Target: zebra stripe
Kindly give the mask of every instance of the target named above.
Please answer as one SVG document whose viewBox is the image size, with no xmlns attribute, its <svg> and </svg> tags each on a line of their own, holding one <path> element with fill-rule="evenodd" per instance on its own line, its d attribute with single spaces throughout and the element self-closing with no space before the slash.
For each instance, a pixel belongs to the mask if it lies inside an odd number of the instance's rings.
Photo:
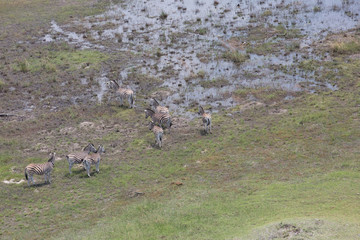
<svg viewBox="0 0 360 240">
<path fill-rule="evenodd" d="M 96 166 L 96 172 L 100 173 L 99 172 L 99 166 L 101 158 L 101 154 L 106 152 L 103 146 L 99 145 L 98 150 L 97 148 L 96 153 L 90 154 L 87 155 L 84 160 L 84 164 L 86 168 L 87 172 L 87 174 L 90 178 L 90 168 L 92 164 L 95 164 Z"/>
<path fill-rule="evenodd" d="M 156 142 L 161 149 L 162 146 L 163 130 L 161 127 L 157 126 L 152 122 L 150 122 L 149 126 L 149 130 L 152 130 L 155 136 Z"/>
<path fill-rule="evenodd" d="M 204 125 L 205 131 L 207 133 L 212 133 L 211 130 L 211 114 L 207 113 L 206 114 L 202 106 L 199 106 L 199 110 L 198 114 L 202 116 L 202 121 Z"/>
<path fill-rule="evenodd" d="M 26 166 L 25 171 L 25 177 L 28 181 L 28 185 L 30 186 L 30 181 L 34 184 L 33 176 L 34 174 L 41 175 L 45 175 L 45 182 L 47 182 L 51 183 L 50 175 L 52 170 L 53 170 L 54 166 L 55 157 L 55 153 L 50 153 L 51 156 L 47 163 L 37 164 L 32 163 Z"/>
<path fill-rule="evenodd" d="M 165 113 L 169 114 L 169 110 L 168 108 L 164 106 L 160 106 L 160 105 L 156 99 L 154 98 L 153 97 L 153 102 L 152 106 L 155 108 L 155 112 L 159 113 L 163 113 L 167 114 Z"/>
<path fill-rule="evenodd" d="M 160 127 L 167 128 L 169 129 L 169 133 L 170 133 L 170 129 L 172 125 L 171 117 L 170 114 L 166 113 L 156 113 L 152 110 L 150 109 L 146 109 L 145 112 L 145 119 L 149 118 L 150 116 L 154 124 L 158 124 Z"/>
<path fill-rule="evenodd" d="M 115 89 L 116 91 L 116 95 L 120 97 L 120 104 L 122 107 L 124 99 L 127 99 L 129 104 L 129 107 L 132 108 L 133 108 L 134 102 L 134 92 L 130 89 L 124 88 L 120 88 L 119 84 L 115 81 L 111 80 L 108 84 L 109 84 L 111 89 Z"/>
<path fill-rule="evenodd" d="M 96 150 L 93 144 L 91 143 L 89 143 L 83 150 L 82 152 L 77 152 L 68 154 L 66 157 L 69 164 L 69 171 L 71 175 L 71 169 L 74 164 L 79 164 L 83 163 L 84 158 L 91 152 L 96 152 Z M 85 169 L 85 164 L 84 167 Z"/>
</svg>

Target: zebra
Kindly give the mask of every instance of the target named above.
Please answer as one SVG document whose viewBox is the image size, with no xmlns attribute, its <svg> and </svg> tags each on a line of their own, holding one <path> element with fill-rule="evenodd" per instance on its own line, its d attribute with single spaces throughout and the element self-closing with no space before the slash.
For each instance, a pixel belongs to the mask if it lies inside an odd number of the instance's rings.
<svg viewBox="0 0 360 240">
<path fill-rule="evenodd" d="M 153 131 L 154 135 L 155 135 L 156 141 L 159 147 L 161 148 L 162 146 L 163 133 L 163 129 L 160 127 L 155 125 L 154 122 L 151 121 L 149 125 L 149 130 Z"/>
<path fill-rule="evenodd" d="M 103 146 L 99 145 L 99 146 L 95 153 L 91 154 L 88 154 L 84 159 L 84 164 L 86 168 L 87 172 L 87 174 L 90 178 L 90 170 L 91 164 L 95 164 L 96 166 L 96 172 L 99 173 L 99 165 L 102 153 L 105 153 L 105 150 Z"/>
<path fill-rule="evenodd" d="M 170 129 L 173 124 L 172 123 L 171 118 L 169 113 L 157 113 L 150 109 L 145 109 L 145 119 L 146 119 L 150 116 L 154 124 L 158 124 L 159 126 L 168 128 L 170 134 Z"/>
<path fill-rule="evenodd" d="M 67 160 L 69 164 L 69 172 L 71 175 L 71 169 L 74 163 L 79 164 L 83 163 L 84 169 L 85 167 L 84 163 L 83 161 L 86 156 L 91 152 L 95 153 L 96 151 L 95 146 L 91 143 L 89 143 L 83 150 L 82 152 L 77 152 L 66 155 Z"/>
<path fill-rule="evenodd" d="M 116 95 L 120 97 L 120 103 L 121 107 L 123 104 L 123 100 L 126 99 L 127 99 L 129 104 L 129 108 L 133 108 L 134 102 L 134 92 L 130 89 L 124 88 L 120 88 L 119 84 L 115 81 L 112 80 L 107 83 L 111 89 L 115 89 L 116 91 Z"/>
<path fill-rule="evenodd" d="M 153 97 L 153 102 L 152 106 L 155 108 L 155 112 L 160 113 L 165 113 L 169 114 L 169 110 L 168 108 L 164 106 L 160 106 L 160 105 L 156 99 L 154 98 Z"/>
<path fill-rule="evenodd" d="M 209 133 L 213 133 L 211 131 L 211 114 L 209 113 L 205 113 L 205 112 L 202 106 L 199 106 L 199 110 L 198 114 L 202 116 L 202 121 L 204 124 L 205 131 L 207 134 L 209 129 Z"/>
<path fill-rule="evenodd" d="M 25 171 L 25 177 L 27 181 L 28 179 L 28 186 L 30 186 L 30 181 L 34 184 L 33 176 L 34 174 L 41 175 L 45 175 L 45 183 L 47 182 L 51 183 L 50 175 L 55 165 L 54 163 L 55 161 L 55 155 L 56 153 L 55 152 L 50 154 L 50 159 L 45 163 L 36 164 L 32 163 L 26 166 Z"/>
</svg>

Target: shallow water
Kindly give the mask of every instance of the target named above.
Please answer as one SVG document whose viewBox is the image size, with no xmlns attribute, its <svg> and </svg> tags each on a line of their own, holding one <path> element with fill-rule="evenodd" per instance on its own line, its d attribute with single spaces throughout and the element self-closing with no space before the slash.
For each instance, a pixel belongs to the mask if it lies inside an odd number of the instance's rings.
<svg viewBox="0 0 360 240">
<path fill-rule="evenodd" d="M 261 86 L 284 89 L 290 92 L 297 91 L 314 91 L 320 89 L 337 90 L 336 86 L 326 83 L 316 83 L 313 73 L 306 73 L 297 68 L 297 64 L 305 57 L 318 58 L 309 46 L 328 34 L 353 28 L 359 25 L 360 4 L 353 0 L 310 0 L 304 1 L 292 0 L 223 0 L 218 2 L 201 0 L 135 0 L 112 6 L 103 14 L 75 21 L 68 26 L 59 26 L 52 20 L 52 28 L 42 41 L 67 41 L 82 48 L 95 48 L 110 51 L 130 51 L 141 55 L 145 62 L 133 63 L 131 68 L 123 69 L 119 75 L 119 82 L 127 80 L 128 73 L 135 67 L 141 72 L 164 80 L 162 87 L 169 89 L 172 93 L 166 101 L 171 110 L 182 112 L 194 102 L 210 105 L 214 107 L 228 107 L 234 104 L 230 93 L 239 88 Z M 245 40 L 249 37 L 249 30 L 254 27 L 264 25 L 268 27 L 275 27 L 280 24 L 289 30 L 298 29 L 301 35 L 293 39 L 276 38 L 267 40 L 284 44 L 297 41 L 301 47 L 289 54 L 278 52 L 264 56 L 251 54 L 246 62 L 239 66 L 221 57 L 222 52 L 229 50 L 246 51 L 239 46 L 235 48 L 226 41 L 234 37 Z M 199 85 L 200 81 L 218 79 L 223 77 L 230 83 L 220 88 L 204 88 Z M 102 73 L 98 79 L 101 89 L 97 96 L 100 102 L 106 89 L 104 85 L 106 74 Z M 275 66 L 295 68 L 296 75 L 284 73 Z M 200 72 L 205 74 L 203 80 L 195 76 Z M 250 73 L 253 75 L 250 79 L 245 73 Z M 130 87 L 136 91 L 136 84 Z M 75 29 L 80 29 L 82 33 L 77 33 Z M 167 74 L 170 68 L 172 75 Z M 244 43 L 252 45 L 256 42 Z"/>
</svg>

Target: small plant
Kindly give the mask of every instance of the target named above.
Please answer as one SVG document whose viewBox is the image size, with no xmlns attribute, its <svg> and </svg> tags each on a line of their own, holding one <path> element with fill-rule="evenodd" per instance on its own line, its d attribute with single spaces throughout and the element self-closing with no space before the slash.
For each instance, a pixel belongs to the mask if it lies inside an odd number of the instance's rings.
<svg viewBox="0 0 360 240">
<path fill-rule="evenodd" d="M 0 80 L 0 91 L 2 91 L 5 87 L 5 83 L 1 78 Z"/>
<path fill-rule="evenodd" d="M 195 31 L 195 32 L 200 35 L 205 35 L 207 33 L 208 29 L 206 28 L 200 28 Z"/>
<path fill-rule="evenodd" d="M 235 64 L 239 64 L 244 63 L 248 58 L 249 60 L 249 56 L 241 53 L 237 51 L 228 51 L 223 54 L 223 58 L 233 61 Z"/>
<path fill-rule="evenodd" d="M 206 74 L 207 73 L 203 70 L 199 70 L 198 74 L 197 72 L 197 77 L 201 78 L 205 78 Z"/>
<path fill-rule="evenodd" d="M 163 20 L 167 19 L 168 15 L 166 12 L 162 11 L 160 15 L 160 19 Z"/>
<path fill-rule="evenodd" d="M 358 40 L 359 41 L 341 42 L 337 42 L 333 44 L 332 45 L 331 47 L 332 53 L 337 54 L 354 54 L 360 51 L 360 41 Z"/>
<path fill-rule="evenodd" d="M 21 60 L 19 60 L 18 63 L 19 70 L 24 73 L 28 72 L 29 70 L 29 64 L 27 60 L 25 59 Z"/>
<path fill-rule="evenodd" d="M 267 10 L 263 12 L 262 16 L 265 17 L 272 16 L 272 11 L 271 10 Z"/>
<path fill-rule="evenodd" d="M 315 13 L 318 12 L 322 11 L 320 10 L 322 9 L 318 6 L 315 6 L 313 10 Z"/>
</svg>

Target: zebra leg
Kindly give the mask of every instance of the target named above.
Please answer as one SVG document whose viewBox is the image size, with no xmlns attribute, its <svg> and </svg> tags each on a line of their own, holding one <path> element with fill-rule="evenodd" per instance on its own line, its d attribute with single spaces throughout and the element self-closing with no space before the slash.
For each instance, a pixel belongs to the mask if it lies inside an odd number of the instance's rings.
<svg viewBox="0 0 360 240">
<path fill-rule="evenodd" d="M 49 171 L 48 176 L 48 181 L 51 185 L 51 174 L 50 176 L 51 173 Z"/>
<path fill-rule="evenodd" d="M 74 162 L 69 160 L 69 172 L 71 175 L 71 169 L 74 163 Z"/>
<path fill-rule="evenodd" d="M 45 180 L 45 184 L 48 180 L 47 179 L 47 174 L 45 172 L 44 176 Z"/>
<path fill-rule="evenodd" d="M 88 177 L 90 177 L 90 163 L 86 162 L 85 163 L 86 169 Z"/>
<path fill-rule="evenodd" d="M 96 164 L 96 172 L 99 173 L 99 167 L 100 159 Z"/>
<path fill-rule="evenodd" d="M 120 95 L 120 106 L 123 106 L 123 99 Z"/>
<path fill-rule="evenodd" d="M 132 105 L 131 94 L 128 98 L 129 108 L 132 108 Z"/>
<path fill-rule="evenodd" d="M 30 176 L 32 184 L 34 184 L 33 175 Z"/>
</svg>

